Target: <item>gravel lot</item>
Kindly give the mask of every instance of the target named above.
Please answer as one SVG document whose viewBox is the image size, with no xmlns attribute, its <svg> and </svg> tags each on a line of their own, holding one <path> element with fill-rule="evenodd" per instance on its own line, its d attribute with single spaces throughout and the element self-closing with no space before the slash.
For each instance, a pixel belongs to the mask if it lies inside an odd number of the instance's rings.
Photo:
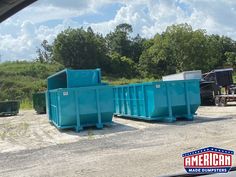
<svg viewBox="0 0 236 177">
<path fill-rule="evenodd" d="M 76 133 L 70 130 L 64 131 L 59 131 L 49 123 L 46 115 L 36 115 L 33 110 L 27 111 L 22 111 L 18 116 L 10 117 L 0 117 L 0 176 L 15 176 L 19 177 L 24 176 L 59 176 L 63 177 L 68 176 L 97 176 L 107 177 L 114 176 L 159 176 L 184 172 L 181 154 L 185 152 L 209 146 L 214 146 L 232 150 L 236 150 L 236 106 L 229 106 L 227 107 L 200 107 L 198 111 L 198 115 L 194 121 L 178 121 L 175 123 L 167 123 L 136 121 L 119 118 L 114 118 L 114 123 L 106 127 L 102 130 L 97 130 L 93 128 L 86 129 L 80 133 Z M 233 164 L 236 165 L 235 158 Z"/>
</svg>

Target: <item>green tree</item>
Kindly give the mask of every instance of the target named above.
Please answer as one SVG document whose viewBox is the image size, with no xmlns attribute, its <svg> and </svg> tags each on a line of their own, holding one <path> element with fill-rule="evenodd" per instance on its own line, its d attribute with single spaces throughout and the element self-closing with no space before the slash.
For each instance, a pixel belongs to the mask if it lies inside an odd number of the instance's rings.
<svg viewBox="0 0 236 177">
<path fill-rule="evenodd" d="M 114 76 L 130 78 L 135 75 L 137 70 L 133 60 L 125 56 L 122 56 L 116 52 L 112 52 L 109 57 L 110 64 L 109 62 L 109 64 L 110 72 L 108 72 Z"/>
<path fill-rule="evenodd" d="M 199 69 L 203 71 L 203 72 L 211 70 L 215 67 L 219 66 L 221 59 L 221 46 L 219 41 L 213 36 L 208 36 L 205 30 L 193 30 L 191 26 L 187 24 L 181 24 L 177 25 L 174 25 L 167 27 L 166 31 L 161 34 L 162 35 L 157 34 L 154 38 L 154 40 L 150 42 L 151 45 L 145 49 L 140 58 L 140 64 L 139 64 L 142 75 L 147 76 L 159 77 L 159 78 L 163 75 L 179 72 L 190 70 L 195 70 Z"/>
<path fill-rule="evenodd" d="M 227 58 L 226 62 L 227 60 L 227 65 L 228 63 L 231 67 L 236 68 L 236 52 L 225 52 L 225 57 Z"/>
<path fill-rule="evenodd" d="M 168 40 L 160 35 L 157 34 L 154 39 L 149 42 L 146 42 L 145 44 L 147 48 L 144 51 L 140 57 L 139 68 L 139 69 L 141 73 L 144 77 L 152 77 L 159 78 L 163 75 L 167 74 L 168 73 L 174 73 L 176 70 L 175 61 L 172 56 L 173 56 L 172 52 L 173 52 L 169 45 L 170 44 Z"/>
<path fill-rule="evenodd" d="M 78 69 L 84 69 L 102 67 L 103 69 L 103 63 L 106 58 L 106 52 L 107 54 L 106 46 L 104 38 L 100 35 L 99 34 L 95 34 L 91 28 L 88 28 L 86 32 L 83 28 L 75 29 L 73 29 L 69 28 L 59 34 L 55 40 L 53 46 L 53 54 L 54 60 L 58 61 L 58 62 L 63 64 L 66 67 Z"/>
<path fill-rule="evenodd" d="M 131 25 L 124 23 L 125 24 L 121 24 L 116 27 L 114 32 L 110 32 L 110 33 L 106 35 L 107 46 L 110 52 L 115 52 L 122 56 L 125 56 L 130 57 L 131 53 L 131 45 L 130 34 L 133 30 Z"/>
<path fill-rule="evenodd" d="M 41 47 L 39 48 L 37 48 L 36 52 L 38 56 L 37 55 L 36 61 L 43 63 L 48 63 L 52 62 L 52 45 L 49 44 L 47 40 L 43 40 L 42 44 L 41 42 Z"/>
<path fill-rule="evenodd" d="M 133 38 L 131 42 L 130 57 L 135 63 L 138 63 L 139 62 L 139 58 L 141 55 L 145 47 L 145 44 L 144 44 L 146 40 L 143 38 L 138 34 L 137 36 Z"/>
</svg>

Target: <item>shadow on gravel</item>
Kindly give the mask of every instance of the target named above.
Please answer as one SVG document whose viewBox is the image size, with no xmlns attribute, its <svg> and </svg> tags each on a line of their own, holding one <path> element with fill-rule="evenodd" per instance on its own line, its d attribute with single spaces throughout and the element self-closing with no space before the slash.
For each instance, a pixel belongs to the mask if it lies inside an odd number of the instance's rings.
<svg viewBox="0 0 236 177">
<path fill-rule="evenodd" d="M 77 132 L 73 129 L 57 130 L 61 132 L 61 133 L 65 133 L 67 134 L 79 136 L 83 137 L 88 136 L 88 138 L 93 138 L 94 135 L 107 135 L 121 132 L 134 131 L 138 129 L 127 125 L 118 123 L 116 122 L 112 122 L 112 123 L 104 125 L 103 129 L 98 129 L 94 126 L 89 127 L 85 127 L 84 129 L 79 132 Z"/>
<path fill-rule="evenodd" d="M 229 116 L 225 117 L 204 117 L 199 116 L 195 117 L 193 121 L 189 121 L 183 118 L 178 118 L 176 122 L 173 123 L 173 125 L 182 126 L 192 124 L 205 123 L 209 122 L 222 121 L 229 120 L 233 119 L 233 118 Z M 170 122 L 169 124 L 171 124 Z"/>
<path fill-rule="evenodd" d="M 189 120 L 186 120 L 186 118 L 176 118 L 178 119 L 174 122 L 168 123 L 170 122 L 158 121 L 153 121 L 155 120 L 149 121 L 148 120 L 136 119 L 122 116 L 120 116 L 116 118 L 120 118 L 125 119 L 133 121 L 144 122 L 152 124 L 161 124 L 179 126 L 190 125 L 188 124 L 204 123 L 208 122 L 223 121 L 233 119 L 232 116 L 222 117 L 206 117 L 196 116 L 193 121 Z"/>
</svg>

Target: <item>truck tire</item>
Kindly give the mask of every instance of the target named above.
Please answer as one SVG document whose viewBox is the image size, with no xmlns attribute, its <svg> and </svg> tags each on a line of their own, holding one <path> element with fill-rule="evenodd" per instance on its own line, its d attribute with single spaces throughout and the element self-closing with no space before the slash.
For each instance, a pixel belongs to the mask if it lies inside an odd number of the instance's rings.
<svg viewBox="0 0 236 177">
<path fill-rule="evenodd" d="M 220 97 L 215 97 L 215 104 L 216 106 L 220 106 Z"/>
<path fill-rule="evenodd" d="M 224 106 L 223 107 L 227 105 L 227 98 L 222 97 L 220 100 L 220 106 Z"/>
</svg>

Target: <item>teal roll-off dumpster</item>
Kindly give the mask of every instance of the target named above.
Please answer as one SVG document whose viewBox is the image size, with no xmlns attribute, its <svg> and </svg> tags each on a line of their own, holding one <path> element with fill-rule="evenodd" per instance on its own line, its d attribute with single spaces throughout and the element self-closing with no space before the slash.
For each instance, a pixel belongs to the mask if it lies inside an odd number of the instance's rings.
<svg viewBox="0 0 236 177">
<path fill-rule="evenodd" d="M 61 129 L 70 128 L 75 128 L 77 132 L 87 126 L 95 126 L 98 128 L 102 128 L 104 124 L 112 122 L 112 117 L 114 112 L 113 91 L 112 87 L 108 85 L 101 83 L 101 73 L 100 69 L 90 70 L 74 70 L 66 69 L 53 75 L 48 78 L 48 90 L 46 95 L 47 99 L 47 110 L 48 116 L 50 120 L 55 126 Z"/>
<path fill-rule="evenodd" d="M 124 85 L 114 87 L 115 115 L 119 115 L 133 118 L 137 118 L 147 120 L 158 120 L 162 121 L 171 122 L 175 121 L 179 117 L 183 117 L 189 120 L 193 120 L 193 116 L 200 104 L 200 95 L 199 80 L 181 80 L 177 81 L 165 81 L 145 83 Z"/>
<path fill-rule="evenodd" d="M 46 114 L 46 99 L 45 92 L 39 92 L 35 93 L 31 96 L 33 96 L 33 107 L 37 113 L 38 114 Z"/>
</svg>

